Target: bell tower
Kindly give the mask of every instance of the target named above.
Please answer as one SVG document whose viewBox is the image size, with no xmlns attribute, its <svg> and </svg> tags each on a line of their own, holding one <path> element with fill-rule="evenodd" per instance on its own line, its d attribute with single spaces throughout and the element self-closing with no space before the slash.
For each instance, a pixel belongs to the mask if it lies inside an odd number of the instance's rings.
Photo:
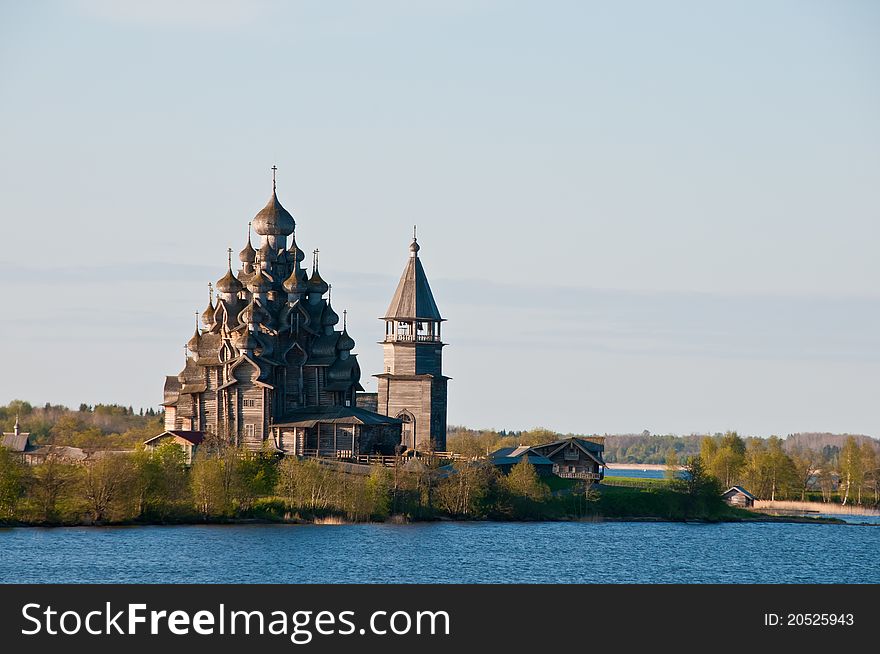
<svg viewBox="0 0 880 654">
<path fill-rule="evenodd" d="M 409 449 L 444 451 L 446 447 L 447 405 L 447 378 L 442 371 L 442 356 L 441 325 L 444 321 L 439 312 L 418 254 L 420 249 L 415 234 L 409 248 L 409 258 L 386 314 L 381 318 L 385 323 L 385 337 L 381 343 L 384 353 L 384 372 L 378 375 L 378 413 L 403 420 L 402 444 Z"/>
</svg>

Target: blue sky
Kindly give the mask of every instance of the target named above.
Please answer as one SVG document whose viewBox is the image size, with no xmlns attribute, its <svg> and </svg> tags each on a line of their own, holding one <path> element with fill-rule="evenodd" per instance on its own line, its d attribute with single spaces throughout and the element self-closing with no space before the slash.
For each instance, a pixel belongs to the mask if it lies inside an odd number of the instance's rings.
<svg viewBox="0 0 880 654">
<path fill-rule="evenodd" d="M 8 299 L 2 316 L 0 401 L 113 402 L 143 406 L 159 403 L 163 375 L 178 372 L 195 311 L 205 306 L 207 282 L 222 276 L 226 247 L 241 248 L 249 219 L 266 203 L 272 163 L 279 166 L 279 197 L 297 219 L 299 244 L 322 251 L 322 272 L 334 285 L 334 306 L 347 309 L 365 377 L 381 368 L 381 316 L 404 264 L 411 225 L 418 222 L 423 261 L 445 316 L 451 423 L 502 428 L 548 427 L 572 432 L 688 432 L 733 429 L 761 435 L 811 430 L 880 434 L 880 256 L 880 6 L 872 2 L 337 2 L 82 2 L 0 2 L 0 210 L 5 244 L 0 259 Z"/>
</svg>

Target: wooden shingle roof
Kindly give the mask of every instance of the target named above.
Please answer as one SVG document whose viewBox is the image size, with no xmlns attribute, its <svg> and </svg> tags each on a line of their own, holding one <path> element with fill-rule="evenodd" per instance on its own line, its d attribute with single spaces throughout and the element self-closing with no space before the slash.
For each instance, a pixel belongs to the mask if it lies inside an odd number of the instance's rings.
<svg viewBox="0 0 880 654">
<path fill-rule="evenodd" d="M 417 254 L 417 250 L 411 250 L 411 255 L 404 270 L 392 300 L 383 319 L 412 320 L 422 319 L 426 320 L 439 321 L 443 320 L 435 301 L 423 267 Z"/>
<path fill-rule="evenodd" d="M 333 406 L 311 406 L 294 410 L 274 424 L 279 427 L 312 427 L 318 423 L 376 425 L 401 424 L 402 420 L 375 413 L 359 407 Z"/>
<path fill-rule="evenodd" d="M 2 440 L 0 440 L 0 446 L 8 449 L 14 452 L 23 452 L 27 450 L 29 445 L 29 432 L 22 432 L 16 433 L 12 432 L 2 433 Z"/>
</svg>

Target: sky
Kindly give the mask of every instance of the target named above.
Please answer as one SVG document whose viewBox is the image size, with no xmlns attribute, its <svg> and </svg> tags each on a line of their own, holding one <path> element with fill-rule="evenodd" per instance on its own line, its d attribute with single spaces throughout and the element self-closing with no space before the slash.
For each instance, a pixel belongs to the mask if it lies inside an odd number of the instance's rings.
<svg viewBox="0 0 880 654">
<path fill-rule="evenodd" d="M 7 282 L 0 322 L 0 404 L 17 397 L 38 404 L 115 403 L 158 408 L 164 375 L 178 373 L 195 316 L 207 303 L 207 284 L 225 273 L 226 247 L 243 248 L 248 223 L 270 196 L 272 164 L 278 165 L 278 198 L 295 217 L 300 247 L 321 250 L 321 275 L 333 284 L 333 307 L 346 310 L 368 391 L 381 367 L 382 316 L 406 261 L 412 225 L 417 223 L 422 259 L 445 322 L 444 370 L 449 377 L 449 422 L 479 428 L 525 429 L 539 426 L 574 433 L 685 433 L 735 430 L 755 436 L 817 430 L 880 435 L 880 4 L 871 1 L 613 2 L 388 1 L 362 2 L 195 0 L 27 2 L 0 1 L 0 273 Z"/>
</svg>

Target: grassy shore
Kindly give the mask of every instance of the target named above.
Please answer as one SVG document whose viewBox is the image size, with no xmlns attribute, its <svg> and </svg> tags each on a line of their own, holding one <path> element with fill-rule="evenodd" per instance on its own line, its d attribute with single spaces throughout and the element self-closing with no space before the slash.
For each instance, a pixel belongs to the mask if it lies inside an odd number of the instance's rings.
<svg viewBox="0 0 880 654">
<path fill-rule="evenodd" d="M 555 493 L 549 498 L 531 507 L 527 515 L 493 511 L 479 517 L 452 516 L 439 511 L 418 517 L 393 513 L 385 517 L 373 516 L 355 521 L 331 509 L 307 510 L 291 506 L 281 498 L 271 497 L 258 500 L 252 508 L 227 515 L 202 515 L 187 511 L 171 512 L 161 518 L 145 517 L 95 522 L 85 519 L 70 518 L 51 522 L 31 520 L 0 521 L 0 527 L 134 526 L 167 525 L 315 524 L 328 525 L 363 523 L 385 523 L 404 524 L 414 522 L 447 521 L 580 521 L 595 522 L 610 521 L 657 522 L 752 522 L 846 524 L 841 520 L 823 517 L 775 516 L 728 506 L 722 502 L 697 502 L 681 493 L 658 485 L 651 489 L 601 485 L 586 496 L 569 492 L 575 486 L 568 480 L 557 480 Z"/>
</svg>

